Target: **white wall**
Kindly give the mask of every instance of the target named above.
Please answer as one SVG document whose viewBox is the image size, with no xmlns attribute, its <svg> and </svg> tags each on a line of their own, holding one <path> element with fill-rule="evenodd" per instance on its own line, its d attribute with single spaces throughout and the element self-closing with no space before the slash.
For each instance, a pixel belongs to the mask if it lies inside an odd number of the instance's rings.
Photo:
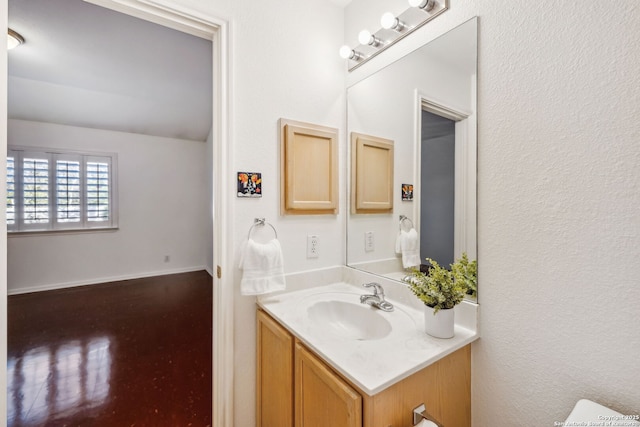
<svg viewBox="0 0 640 427">
<path fill-rule="evenodd" d="M 285 270 L 288 273 L 344 264 L 344 217 L 347 209 L 344 200 L 346 141 L 343 134 L 345 109 L 343 63 L 336 53 L 342 42 L 343 13 L 341 9 L 324 0 L 271 0 L 234 3 L 233 19 L 234 25 L 234 154 L 236 170 L 263 172 L 263 197 L 259 199 L 237 199 L 235 206 L 235 249 L 245 240 L 254 217 L 265 217 L 277 230 L 284 254 Z M 280 117 L 340 128 L 340 206 L 338 215 L 303 216 L 280 216 L 279 171 L 279 150 L 277 122 Z M 255 298 L 236 295 L 235 312 L 235 426 L 255 426 Z M 317 234 L 319 238 L 319 259 L 306 259 L 306 238 L 307 234 Z"/>
<path fill-rule="evenodd" d="M 346 78 L 351 82 L 381 67 L 385 63 L 474 16 L 479 14 L 478 127 L 478 218 L 480 329 L 482 338 L 473 347 L 472 405 L 474 426 L 546 426 L 565 419 L 578 398 L 590 398 L 625 413 L 639 414 L 640 338 L 638 331 L 640 219 L 640 152 L 637 108 L 640 100 L 640 20 L 640 10 L 635 1 L 575 3 L 569 2 L 543 3 L 517 0 L 507 3 L 488 0 L 450 0 L 450 10 Z M 379 27 L 374 22 L 386 9 L 397 12 L 406 7 L 404 0 L 353 0 L 346 10 L 345 41 L 353 40 L 363 26 Z"/>
<path fill-rule="evenodd" d="M 9 120 L 8 142 L 13 145 L 101 152 L 116 152 L 118 157 L 119 230 L 112 231 L 10 236 L 8 242 L 8 285 L 10 293 L 16 293 L 79 284 L 88 284 L 113 280 L 206 268 L 206 247 L 210 240 L 209 211 L 207 206 L 206 143 L 18 120 Z M 170 256 L 170 262 L 164 263 L 165 254 Z"/>
<path fill-rule="evenodd" d="M 344 80 L 345 65 L 337 54 L 343 38 L 343 9 L 325 0 L 239 0 L 212 0 L 206 3 L 198 0 L 175 0 L 171 2 L 230 20 L 232 27 L 232 113 L 232 174 L 238 171 L 261 172 L 263 180 L 263 197 L 258 199 L 236 199 L 229 208 L 233 219 L 233 248 L 228 248 L 236 256 L 240 246 L 245 240 L 255 217 L 265 217 L 277 230 L 284 254 L 285 271 L 289 273 L 344 264 L 345 162 L 344 117 L 345 113 Z M 338 215 L 300 216 L 280 216 L 278 118 L 285 118 L 340 128 L 340 210 Z M 239 296 L 240 271 L 222 273 L 234 276 L 235 295 L 234 312 L 235 321 L 234 426 L 255 426 L 255 298 Z M 316 259 L 305 259 L 307 234 L 318 234 L 320 243 L 320 256 Z M 229 190 L 235 194 L 235 177 L 229 177 Z"/>
</svg>

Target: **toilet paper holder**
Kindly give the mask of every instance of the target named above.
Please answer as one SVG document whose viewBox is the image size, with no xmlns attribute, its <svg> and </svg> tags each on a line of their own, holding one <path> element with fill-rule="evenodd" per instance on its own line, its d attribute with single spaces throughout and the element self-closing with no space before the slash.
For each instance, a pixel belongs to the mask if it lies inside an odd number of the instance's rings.
<svg viewBox="0 0 640 427">
<path fill-rule="evenodd" d="M 439 427 L 445 427 L 431 415 L 427 412 L 424 403 L 419 406 L 413 409 L 413 425 L 416 426 L 423 420 L 427 420 L 433 422 Z"/>
</svg>

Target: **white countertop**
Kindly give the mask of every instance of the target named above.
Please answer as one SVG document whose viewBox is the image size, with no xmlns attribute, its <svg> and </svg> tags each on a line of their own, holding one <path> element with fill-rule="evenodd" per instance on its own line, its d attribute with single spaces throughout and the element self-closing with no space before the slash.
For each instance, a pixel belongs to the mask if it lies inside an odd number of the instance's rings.
<svg viewBox="0 0 640 427">
<path fill-rule="evenodd" d="M 477 332 L 455 325 L 455 337 L 448 339 L 440 339 L 431 337 L 424 332 L 424 313 L 420 310 L 387 298 L 395 306 L 395 310 L 389 313 L 370 307 L 378 314 L 386 319 L 391 326 L 391 332 L 382 338 L 363 340 L 346 337 L 332 331 L 330 326 L 311 321 L 308 308 L 320 301 L 341 301 L 360 304 L 360 296 L 369 291 L 343 282 L 298 291 L 260 298 L 258 304 L 302 342 L 313 350 L 338 372 L 347 378 L 364 392 L 372 396 L 403 379 L 472 342 L 477 338 Z"/>
</svg>

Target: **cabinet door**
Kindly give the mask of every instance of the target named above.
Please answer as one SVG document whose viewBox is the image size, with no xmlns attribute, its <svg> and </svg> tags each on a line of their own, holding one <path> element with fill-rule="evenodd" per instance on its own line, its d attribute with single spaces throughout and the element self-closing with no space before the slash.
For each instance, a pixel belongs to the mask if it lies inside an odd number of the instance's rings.
<svg viewBox="0 0 640 427">
<path fill-rule="evenodd" d="M 256 414 L 258 427 L 293 427 L 293 338 L 287 331 L 262 311 L 257 311 L 257 403 Z"/>
<path fill-rule="evenodd" d="M 360 394 L 335 374 L 322 362 L 300 343 L 296 343 L 295 350 L 295 427 L 362 427 L 362 398 Z"/>
</svg>

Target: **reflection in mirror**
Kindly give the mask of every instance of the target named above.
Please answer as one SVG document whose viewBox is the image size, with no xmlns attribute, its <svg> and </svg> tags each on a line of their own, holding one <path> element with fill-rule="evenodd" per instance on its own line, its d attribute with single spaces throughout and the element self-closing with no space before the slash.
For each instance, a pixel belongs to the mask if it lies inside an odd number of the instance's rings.
<svg viewBox="0 0 640 427">
<path fill-rule="evenodd" d="M 428 257 L 448 266 L 466 252 L 471 260 L 476 259 L 476 83 L 477 57 L 477 18 L 473 18 L 348 88 L 348 132 L 368 134 L 394 141 L 393 212 L 365 214 L 351 212 L 348 217 L 347 250 L 347 264 L 352 267 L 399 280 L 406 275 L 409 268 Z"/>
</svg>

